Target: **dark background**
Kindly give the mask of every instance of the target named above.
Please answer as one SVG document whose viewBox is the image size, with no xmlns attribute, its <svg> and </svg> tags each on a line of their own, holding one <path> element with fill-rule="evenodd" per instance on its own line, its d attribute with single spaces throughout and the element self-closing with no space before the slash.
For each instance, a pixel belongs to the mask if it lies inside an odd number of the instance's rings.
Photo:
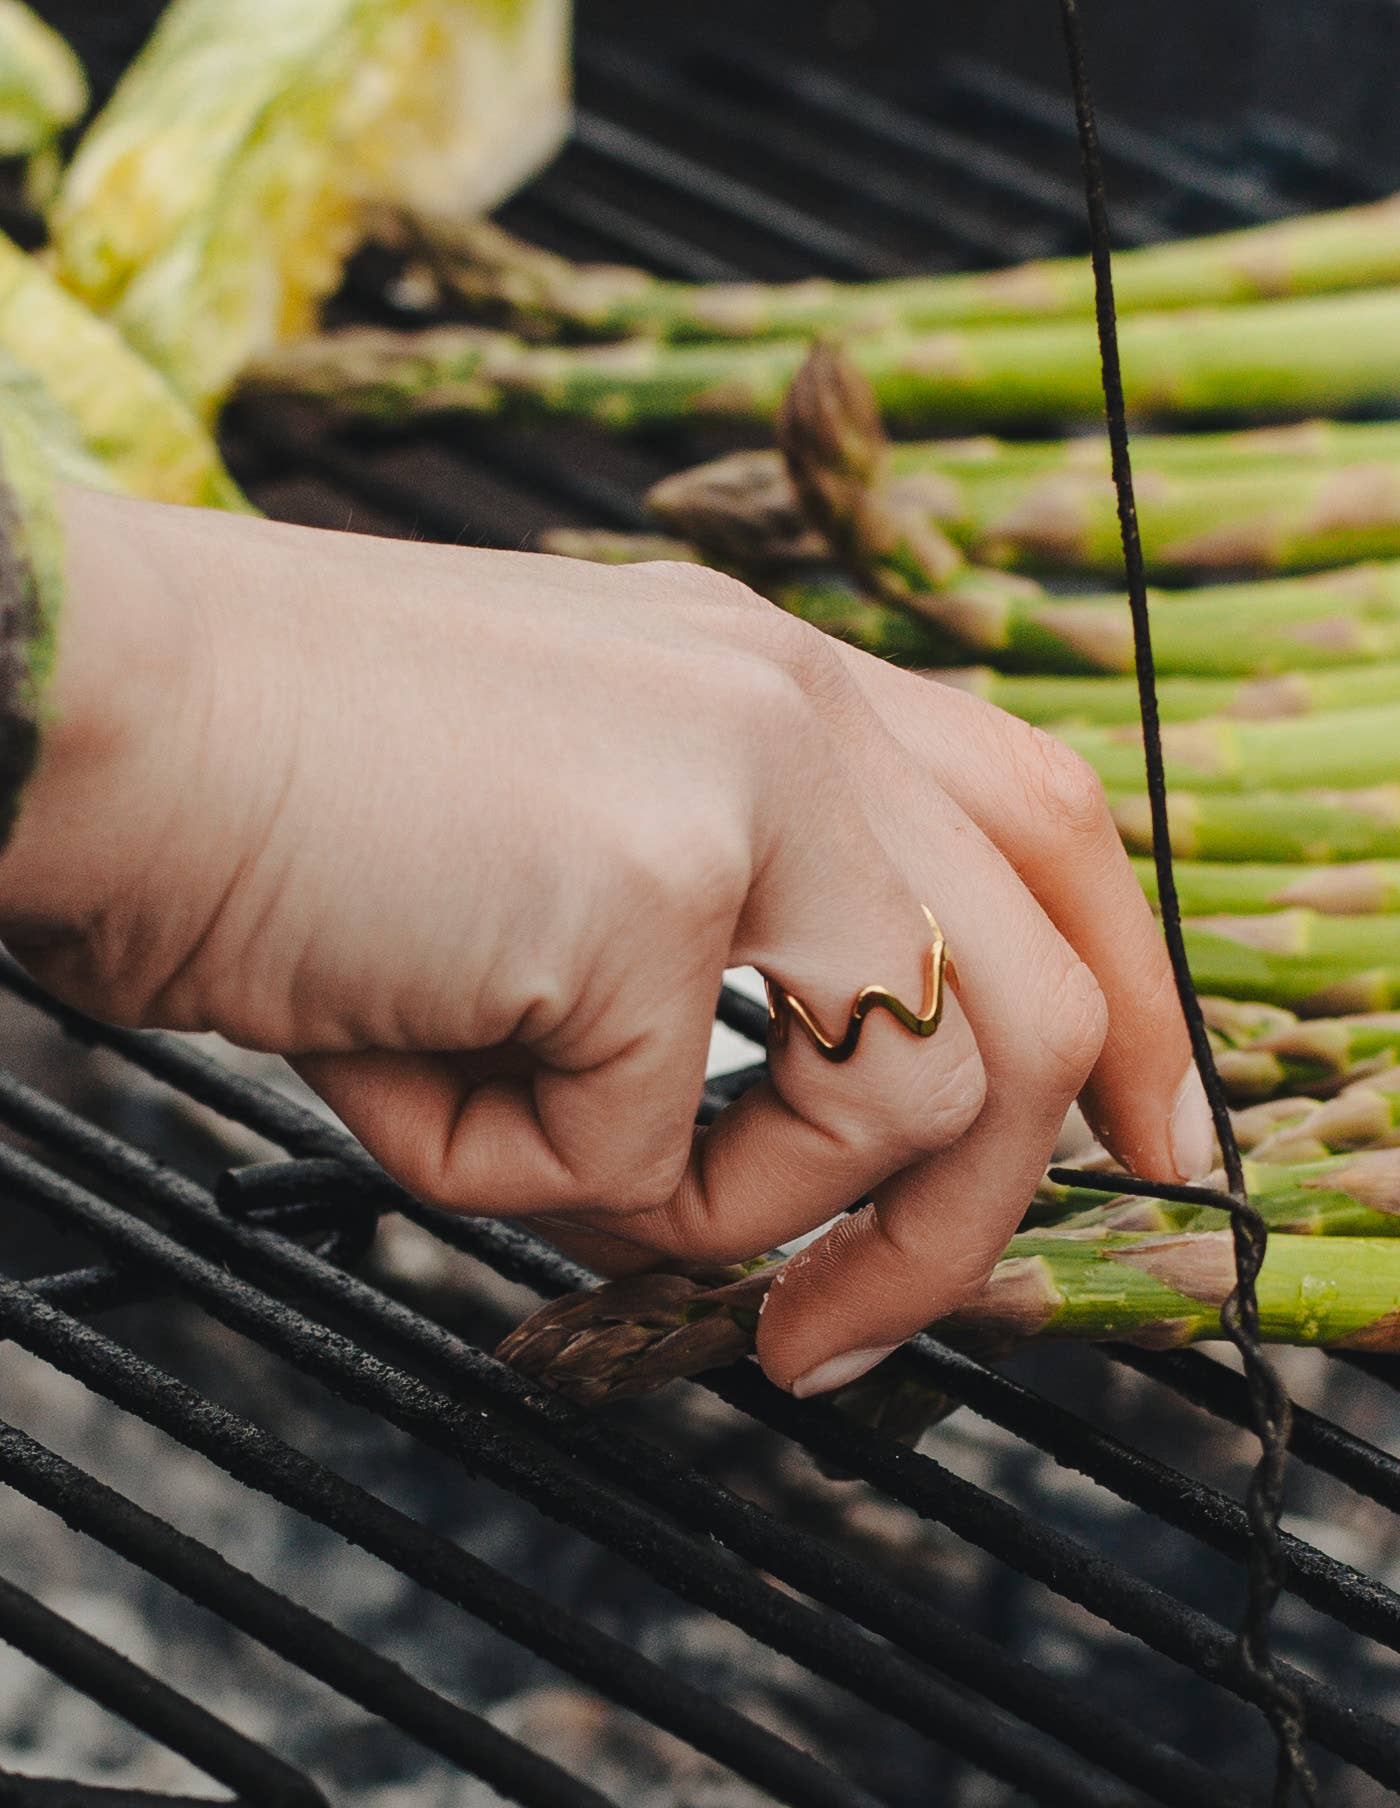
<svg viewBox="0 0 1400 1808">
<path fill-rule="evenodd" d="M 1126 0 L 1080 0 L 1100 102 L 1105 110 L 1140 122 L 1225 122 L 1247 109 L 1279 115 L 1297 131 L 1311 129 L 1335 137 L 1340 150 L 1400 174 L 1400 109 L 1396 105 L 1395 71 L 1400 68 L 1400 7 L 1392 0 L 1182 0 L 1149 7 Z M 1043 84 L 1060 81 L 1063 63 L 1056 0 L 744 0 L 705 0 L 703 7 L 658 5 L 655 0 L 577 0 L 580 33 L 619 32 L 655 43 L 669 37 L 718 43 L 734 32 L 833 63 L 910 101 L 927 95 L 941 64 L 960 55 L 982 55 Z M 38 0 L 38 9 L 79 45 L 102 85 L 137 44 L 160 8 L 157 0 Z"/>
</svg>

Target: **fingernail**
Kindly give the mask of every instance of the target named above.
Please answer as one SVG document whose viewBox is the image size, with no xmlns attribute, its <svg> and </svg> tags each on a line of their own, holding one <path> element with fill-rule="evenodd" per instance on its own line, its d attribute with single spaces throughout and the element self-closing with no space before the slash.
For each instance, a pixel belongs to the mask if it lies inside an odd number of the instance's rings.
<svg viewBox="0 0 1400 1808">
<path fill-rule="evenodd" d="M 1179 1176 L 1185 1180 L 1201 1179 L 1211 1171 L 1216 1161 L 1216 1134 L 1203 1084 L 1197 1071 L 1193 1065 L 1188 1069 L 1177 1090 L 1170 1119 L 1169 1140 L 1172 1160 Z"/>
<path fill-rule="evenodd" d="M 793 1382 L 790 1392 L 799 1399 L 831 1391 L 855 1381 L 893 1353 L 898 1345 L 853 1350 L 831 1358 L 816 1366 Z"/>
</svg>

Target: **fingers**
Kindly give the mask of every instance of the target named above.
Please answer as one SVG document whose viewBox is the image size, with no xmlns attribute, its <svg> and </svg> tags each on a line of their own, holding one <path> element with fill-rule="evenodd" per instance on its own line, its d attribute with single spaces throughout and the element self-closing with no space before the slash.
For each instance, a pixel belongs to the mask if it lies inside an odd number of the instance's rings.
<svg viewBox="0 0 1400 1808">
<path fill-rule="evenodd" d="M 581 1066 L 569 1064 L 567 1050 L 537 1051 L 526 1058 L 518 1049 L 463 1056 L 387 1051 L 302 1057 L 297 1068 L 379 1162 L 417 1195 L 442 1208 L 512 1214 L 605 1210 L 624 1213 L 655 1204 L 673 1194 L 689 1154 L 725 951 L 718 943 L 707 954 L 695 949 L 642 997 L 617 1000 L 618 1039 Z"/>
<path fill-rule="evenodd" d="M 1107 1147 L 1133 1172 L 1182 1179 L 1199 1178 L 1214 1164 L 1216 1138 L 1192 1057 L 1162 936 L 1118 840 L 1097 780 L 1085 764 L 1052 738 L 971 697 L 853 653 L 842 653 L 845 663 L 891 731 L 1006 856 L 1066 940 L 1096 976 L 1109 1010 L 1103 1051 L 1083 1091 L 1084 1112 Z"/>
<path fill-rule="evenodd" d="M 1106 1027 L 1106 1006 L 1094 977 L 1066 944 L 995 850 L 972 830 L 965 840 L 961 888 L 944 903 L 959 961 L 969 969 L 962 993 L 988 1070 L 988 1099 L 973 1128 L 953 1146 L 899 1173 L 874 1192 L 873 1201 L 788 1264 L 769 1296 L 759 1327 L 758 1354 L 769 1376 L 800 1394 L 819 1392 L 855 1379 L 903 1339 L 951 1310 L 979 1288 L 1013 1233 L 1054 1148 L 1065 1113 L 1098 1059 Z"/>
<path fill-rule="evenodd" d="M 1055 1075 L 1042 1068 L 1018 1082 L 1012 1075 L 993 1085 L 986 1108 L 971 1131 L 947 1151 L 889 1180 L 860 1211 L 843 1217 L 822 1238 L 786 1262 L 764 1305 L 758 1331 L 758 1356 L 769 1377 L 802 1397 L 848 1384 L 906 1339 L 977 1293 L 1015 1230 L 1051 1152 L 1067 1104 L 1077 1084 L 1072 1066 Z M 1092 1032 L 1081 1040 L 1082 1080 L 1094 1045 Z M 1083 1008 L 1092 1013 L 1093 1000 L 1086 992 Z"/>
<path fill-rule="evenodd" d="M 963 1135 L 982 1107 L 987 1081 L 970 1024 L 956 996 L 947 991 L 942 1020 L 933 1037 L 918 1039 L 878 1009 L 864 1019 L 856 1052 L 846 1063 L 830 1064 L 797 1022 L 770 1045 L 770 1076 L 725 1110 L 696 1143 L 682 1183 L 664 1207 L 627 1217 L 617 1228 L 658 1251 L 718 1263 L 742 1260 L 817 1226 L 891 1174 Z M 865 984 L 882 984 L 917 1012 L 923 1003 L 930 935 L 919 900 L 868 832 L 850 821 L 821 847 L 794 841 L 770 875 L 754 941 L 743 956 L 804 1002 L 834 1041 L 845 1029 L 855 997 Z"/>
</svg>

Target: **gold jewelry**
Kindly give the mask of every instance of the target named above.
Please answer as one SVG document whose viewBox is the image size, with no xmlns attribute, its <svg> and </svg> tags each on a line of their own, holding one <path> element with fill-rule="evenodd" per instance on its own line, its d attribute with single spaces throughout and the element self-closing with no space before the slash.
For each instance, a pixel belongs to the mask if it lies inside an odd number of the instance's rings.
<svg viewBox="0 0 1400 1808">
<path fill-rule="evenodd" d="M 916 1014 L 884 986 L 866 985 L 854 998 L 844 1035 L 837 1042 L 827 1037 L 809 1009 L 795 996 L 765 978 L 771 1036 L 780 1044 L 786 1040 L 792 1017 L 801 1024 L 824 1059 L 834 1064 L 848 1061 L 856 1052 L 865 1018 L 875 1009 L 887 1010 L 905 1030 L 923 1039 L 933 1036 L 942 1018 L 945 999 L 945 982 L 950 966 L 945 938 L 930 909 L 922 907 L 933 937 L 926 960 L 925 989 L 922 1013 Z"/>
</svg>

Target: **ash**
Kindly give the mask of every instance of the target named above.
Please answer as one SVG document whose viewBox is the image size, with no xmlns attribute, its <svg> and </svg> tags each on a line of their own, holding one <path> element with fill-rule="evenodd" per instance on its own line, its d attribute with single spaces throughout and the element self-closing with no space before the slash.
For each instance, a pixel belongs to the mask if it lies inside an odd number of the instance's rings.
<svg viewBox="0 0 1400 1808">
<path fill-rule="evenodd" d="M 624 1563 L 341 1401 L 197 1312 L 164 1305 L 107 1315 L 103 1327 L 149 1359 L 729 1704 L 841 1768 L 896 1808 L 1018 1808 L 1026 1799 L 714 1618 L 687 1608 Z M 0 1416 L 580 1776 L 625 1808 L 756 1808 L 769 1799 L 336 1537 L 278 1506 L 26 1354 L 7 1346 L 0 1357 Z M 821 1475 L 805 1456 L 691 1387 L 629 1412 L 636 1425 L 770 1510 L 866 1559 L 1019 1655 L 1073 1682 L 1207 1762 L 1263 1778 L 1269 1746 L 1255 1715 L 1130 1640 L 859 1485 Z M 13 1493 L 0 1514 L 0 1573 L 309 1774 L 344 1808 L 487 1808 L 498 1795 Z M 926 1435 L 926 1453 L 1209 1612 L 1229 1618 L 1239 1611 L 1238 1570 L 965 1410 Z M 80 1052 L 17 1004 L 0 1011 L 0 1061 L 87 1114 L 202 1177 L 269 1152 L 105 1055 Z M 209 1779 L 0 1644 L 0 1768 L 148 1791 L 218 1796 Z M 1161 1458 L 1239 1495 L 1251 1455 L 1250 1441 L 1086 1350 L 1024 1354 L 1014 1366 L 1021 1379 Z M 388 1222 L 375 1253 L 375 1278 L 487 1347 L 535 1302 L 399 1220 Z M 1400 1583 L 1400 1554 L 1392 1517 L 1333 1483 L 1295 1468 L 1290 1529 L 1393 1586 Z M 1290 1602 L 1279 1619 L 1281 1650 L 1384 1712 L 1400 1699 L 1400 1662 Z M 1300 1352 L 1287 1376 L 1297 1397 L 1383 1444 L 1392 1438 L 1388 1391 Z M 44 1273 L 88 1258 L 17 1210 L 0 1227 L 0 1255 L 10 1273 Z M 1329 1804 L 1377 1808 L 1389 1794 L 1349 1771 L 1326 1775 Z M 739 1045 L 716 1054 L 732 1066 L 749 1053 Z"/>
</svg>

